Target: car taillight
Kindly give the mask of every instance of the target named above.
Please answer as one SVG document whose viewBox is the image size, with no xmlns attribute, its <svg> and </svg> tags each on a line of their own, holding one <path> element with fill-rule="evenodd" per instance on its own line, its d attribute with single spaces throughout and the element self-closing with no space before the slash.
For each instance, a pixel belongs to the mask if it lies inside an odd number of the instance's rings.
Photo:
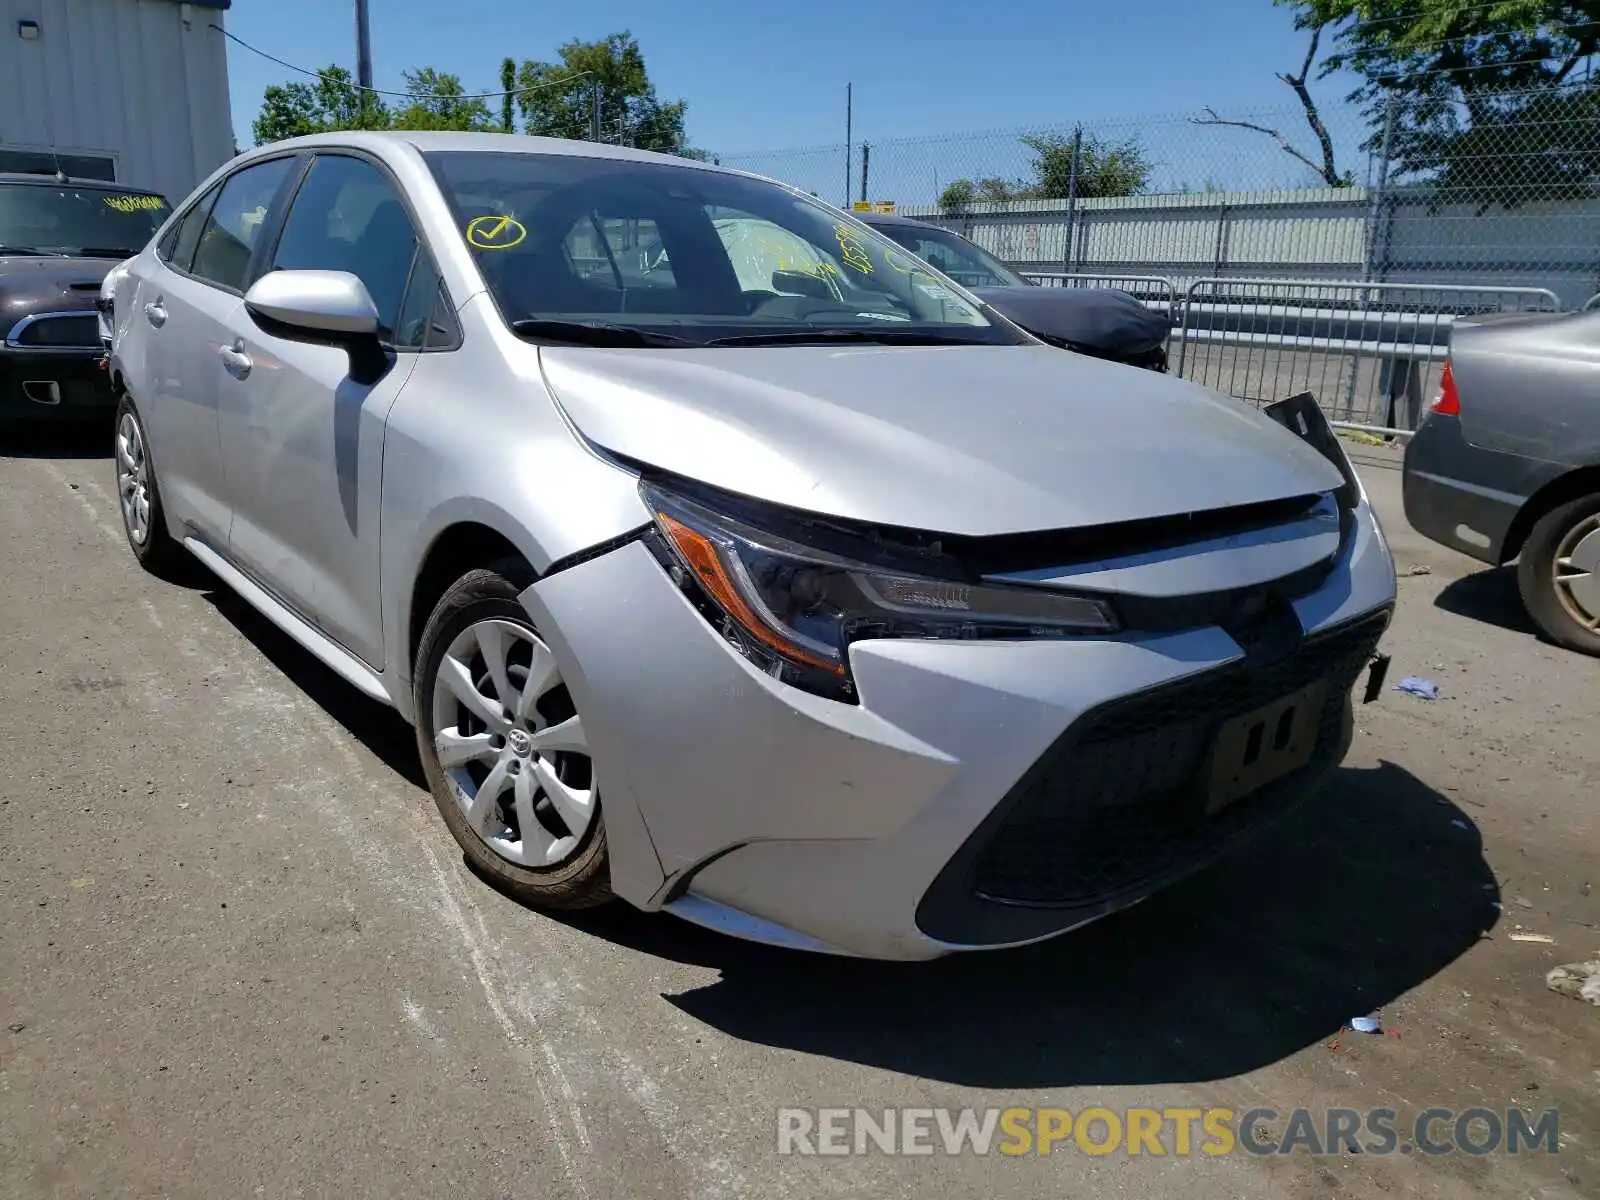
<svg viewBox="0 0 1600 1200">
<path fill-rule="evenodd" d="M 1450 361 L 1447 358 L 1441 374 L 1439 393 L 1432 406 L 1432 412 L 1442 415 L 1458 416 L 1460 412 L 1459 396 Z"/>
</svg>

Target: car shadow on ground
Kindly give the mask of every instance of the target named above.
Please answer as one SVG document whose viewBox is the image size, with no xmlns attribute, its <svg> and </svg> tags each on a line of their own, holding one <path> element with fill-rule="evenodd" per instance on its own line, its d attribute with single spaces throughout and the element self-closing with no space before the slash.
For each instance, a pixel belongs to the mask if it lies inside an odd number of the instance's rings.
<svg viewBox="0 0 1600 1200">
<path fill-rule="evenodd" d="M 1537 637 L 1541 636 L 1528 614 L 1522 601 L 1518 586 L 1515 566 L 1505 566 L 1476 572 L 1453 581 L 1440 591 L 1435 600 L 1435 606 L 1454 615 L 1514 632 Z"/>
<path fill-rule="evenodd" d="M 963 955 L 923 964 L 881 964 L 753 947 L 666 919 L 612 908 L 570 918 L 569 923 L 639 951 L 719 969 L 716 983 L 664 999 L 699 1021 L 743 1040 L 970 1086 L 1024 1088 L 1201 1081 L 1229 1077 L 1267 1065 L 1332 1036 L 1351 1017 L 1371 1013 L 1433 976 L 1476 944 L 1498 918 L 1498 888 L 1469 817 L 1407 771 L 1388 762 L 1372 770 L 1342 770 L 1318 803 L 1298 812 L 1227 860 L 1131 909 L 1057 940 L 1017 951 Z"/>
<path fill-rule="evenodd" d="M 648 915 L 623 905 L 556 916 L 572 927 L 643 954 L 718 970 L 716 982 L 662 999 L 698 1021 L 743 1040 L 970 1086 L 1028 1088 L 1199 1081 L 1229 1077 L 1273 1063 L 1333 1035 L 1350 1018 L 1375 1011 L 1435 975 L 1476 944 L 1498 919 L 1499 892 L 1476 827 L 1465 813 L 1401 767 L 1387 761 L 1372 769 L 1340 769 L 1323 795 L 1217 865 L 1118 915 L 1037 947 L 904 964 L 825 957 L 743 943 L 663 915 Z M 290 679 L 403 780 L 426 791 L 412 729 L 391 710 L 365 698 L 207 573 L 193 587 Z"/>
<path fill-rule="evenodd" d="M 173 579 L 195 589 L 289 679 L 396 774 L 414 786 L 427 790 L 412 728 L 394 710 L 366 697 L 286 635 L 196 561 L 182 579 Z"/>
<path fill-rule="evenodd" d="M 109 459 L 113 453 L 114 424 L 108 414 L 103 420 L 41 425 L 0 426 L 0 458 L 88 460 L 93 459 Z"/>
</svg>

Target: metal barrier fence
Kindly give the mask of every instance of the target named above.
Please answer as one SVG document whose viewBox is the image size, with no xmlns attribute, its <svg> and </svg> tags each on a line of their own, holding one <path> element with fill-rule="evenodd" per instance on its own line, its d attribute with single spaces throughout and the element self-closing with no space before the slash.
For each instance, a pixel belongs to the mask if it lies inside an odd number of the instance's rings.
<svg viewBox="0 0 1600 1200">
<path fill-rule="evenodd" d="M 1302 391 L 1313 391 L 1336 426 L 1393 437 L 1408 437 L 1419 423 L 1425 397 L 1434 394 L 1440 364 L 1447 358 L 1450 333 L 1457 319 L 1493 312 L 1563 311 L 1558 297 L 1547 288 L 1216 278 L 1196 279 L 1185 289 L 1163 276 L 1028 271 L 1025 277 L 1043 286 L 1114 287 L 1133 295 L 1148 307 L 1169 312 L 1174 326 L 1167 345 L 1174 373 L 1260 406 Z M 1600 294 L 1587 307 L 1600 308 Z"/>
<path fill-rule="evenodd" d="M 1424 396 L 1435 391 L 1440 364 L 1447 358 L 1451 328 L 1458 319 L 1496 312 L 1562 311 L 1558 297 L 1546 288 L 1213 278 L 1194 281 L 1186 292 L 1175 337 L 1177 343 L 1176 372 L 1187 378 L 1260 405 L 1303 391 L 1314 392 L 1336 426 L 1391 436 L 1409 436 L 1421 419 Z"/>
</svg>

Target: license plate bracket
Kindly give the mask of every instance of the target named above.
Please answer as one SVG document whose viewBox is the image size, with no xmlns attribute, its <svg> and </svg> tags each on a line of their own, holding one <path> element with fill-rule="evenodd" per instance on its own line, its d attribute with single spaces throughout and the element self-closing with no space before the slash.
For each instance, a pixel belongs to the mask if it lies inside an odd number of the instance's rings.
<svg viewBox="0 0 1600 1200">
<path fill-rule="evenodd" d="M 1205 812 L 1215 814 L 1270 783 L 1309 764 L 1315 754 L 1327 690 L 1325 679 L 1228 721 L 1219 728 L 1213 747 Z"/>
</svg>

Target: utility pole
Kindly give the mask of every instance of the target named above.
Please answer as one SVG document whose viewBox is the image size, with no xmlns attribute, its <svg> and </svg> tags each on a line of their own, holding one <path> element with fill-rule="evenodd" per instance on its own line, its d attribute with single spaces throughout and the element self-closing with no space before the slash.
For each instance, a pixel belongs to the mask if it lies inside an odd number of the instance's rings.
<svg viewBox="0 0 1600 1200">
<path fill-rule="evenodd" d="M 355 0 L 357 47 L 357 83 L 361 89 L 360 108 L 364 115 L 369 109 L 373 83 L 369 11 L 368 0 Z"/>
<path fill-rule="evenodd" d="M 852 126 L 853 116 L 853 83 L 847 83 L 847 114 L 845 171 L 844 207 L 848 208 L 850 204 L 851 180 L 851 155 L 853 132 Z"/>
<path fill-rule="evenodd" d="M 870 152 L 870 144 L 863 140 L 862 147 L 862 158 L 860 178 L 860 189 L 859 200 L 864 203 L 868 200 L 868 187 Z"/>
<path fill-rule="evenodd" d="M 602 141 L 602 122 L 603 84 L 595 83 L 592 94 L 591 129 L 590 140 L 597 142 Z"/>
</svg>

